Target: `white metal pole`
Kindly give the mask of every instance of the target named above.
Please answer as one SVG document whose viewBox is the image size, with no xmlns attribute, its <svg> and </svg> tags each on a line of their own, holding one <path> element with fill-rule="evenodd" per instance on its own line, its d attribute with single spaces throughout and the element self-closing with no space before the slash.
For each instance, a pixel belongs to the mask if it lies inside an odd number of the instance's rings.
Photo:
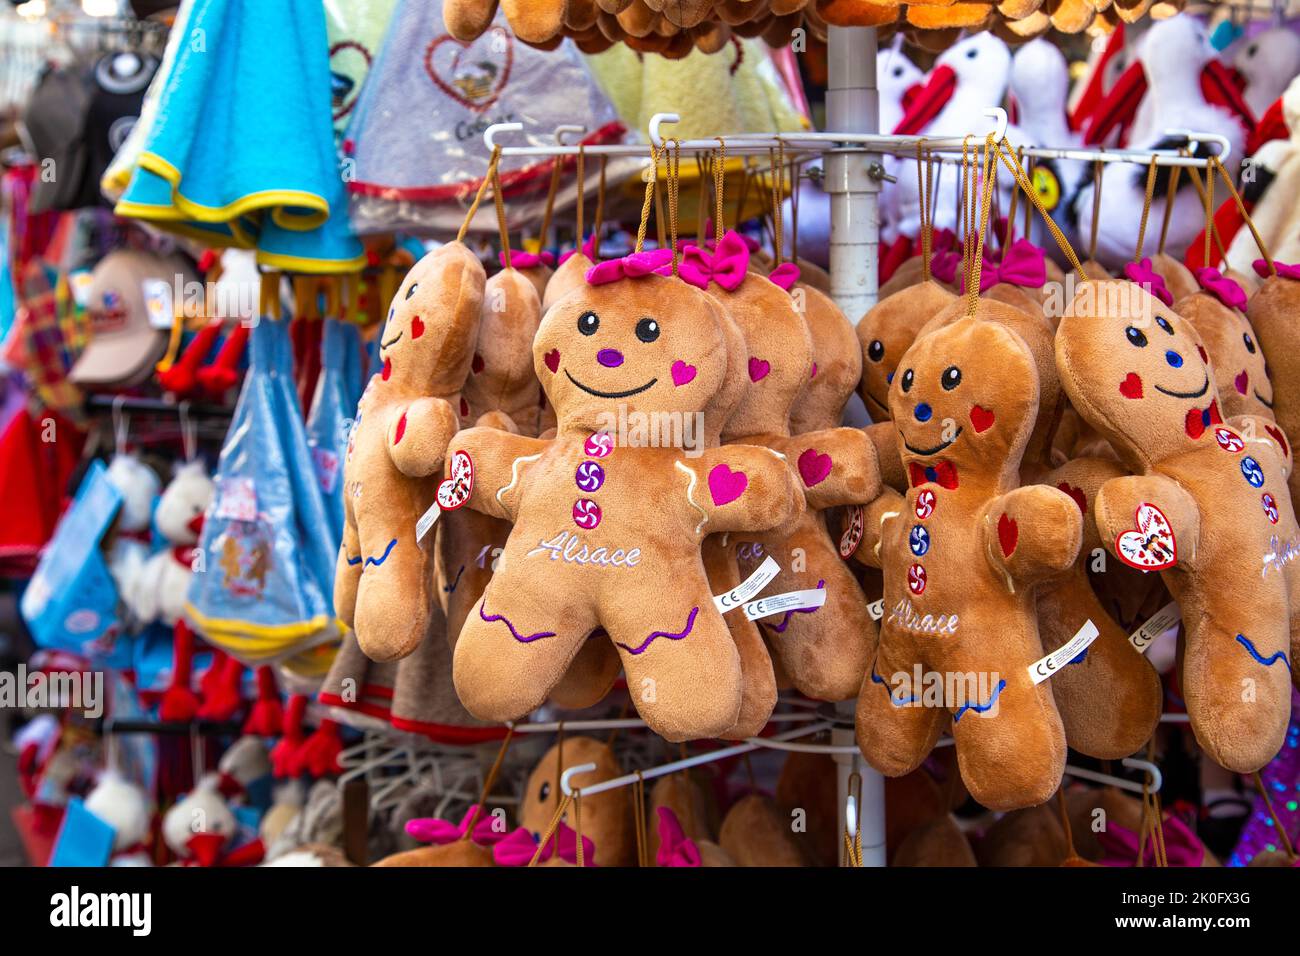
<svg viewBox="0 0 1300 956">
<path fill-rule="evenodd" d="M 831 226 L 829 256 L 832 298 L 855 324 L 876 302 L 878 287 L 878 258 L 879 225 L 877 207 L 880 182 L 869 174 L 871 164 L 880 158 L 860 151 L 828 153 L 824 161 L 825 187 L 831 199 Z M 875 28 L 828 28 L 828 54 L 827 125 L 830 130 L 878 134 L 879 108 L 876 81 L 877 36 Z M 865 866 L 885 866 L 885 810 L 883 777 L 863 761 L 858 753 L 836 753 L 840 833 L 844 832 L 849 778 L 855 770 L 863 778 L 859 814 L 862 833 L 862 859 Z M 833 744 L 853 745 L 853 701 L 837 705 L 842 726 L 832 731 Z"/>
</svg>

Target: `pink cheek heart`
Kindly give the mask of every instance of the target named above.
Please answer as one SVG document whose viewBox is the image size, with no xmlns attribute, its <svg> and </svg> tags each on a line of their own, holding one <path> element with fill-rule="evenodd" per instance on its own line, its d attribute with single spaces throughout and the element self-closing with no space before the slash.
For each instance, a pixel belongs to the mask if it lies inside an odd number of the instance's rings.
<svg viewBox="0 0 1300 956">
<path fill-rule="evenodd" d="M 1234 378 L 1234 385 L 1239 394 L 1246 395 L 1248 390 L 1249 378 L 1247 370 L 1243 370 Z"/>
<path fill-rule="evenodd" d="M 688 384 L 695 379 L 697 372 L 696 367 L 688 364 L 680 360 L 676 360 L 671 367 L 671 375 L 675 386 L 680 387 Z"/>
<path fill-rule="evenodd" d="M 751 381 L 757 382 L 766 377 L 770 371 L 770 364 L 768 361 L 751 357 L 748 364 L 748 368 Z"/>
<path fill-rule="evenodd" d="M 710 494 L 715 505 L 720 507 L 737 499 L 745 492 L 748 482 L 747 475 L 742 472 L 733 471 L 725 464 L 718 464 L 709 472 L 708 479 Z"/>
<path fill-rule="evenodd" d="M 412 317 L 410 327 L 412 339 L 417 339 L 421 337 L 425 331 L 425 327 L 423 322 L 418 315 Z"/>
<path fill-rule="evenodd" d="M 558 369 L 560 358 L 560 352 L 556 349 L 552 349 L 544 355 L 544 362 L 547 368 L 554 374 Z"/>
</svg>

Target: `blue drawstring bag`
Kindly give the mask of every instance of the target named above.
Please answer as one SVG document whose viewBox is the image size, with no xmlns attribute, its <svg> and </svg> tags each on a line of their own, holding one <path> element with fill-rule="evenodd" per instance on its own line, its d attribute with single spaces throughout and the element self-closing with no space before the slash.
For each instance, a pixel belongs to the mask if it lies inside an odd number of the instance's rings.
<svg viewBox="0 0 1300 956">
<path fill-rule="evenodd" d="M 334 553 L 327 553 L 329 526 L 313 472 L 300 412 L 293 392 L 291 348 L 286 322 L 264 318 L 253 327 L 249 341 L 249 366 L 216 471 L 217 491 L 204 523 L 200 546 L 206 564 L 202 573 L 194 573 L 185 614 L 204 638 L 246 664 L 255 665 L 287 658 L 309 647 L 337 637 L 335 618 L 323 583 L 332 571 Z"/>
<path fill-rule="evenodd" d="M 349 376 L 359 373 L 359 342 L 354 325 L 327 318 L 323 327 L 321 369 L 306 426 L 307 439 L 316 475 L 330 525 L 332 552 L 336 554 L 342 539 L 343 518 L 342 467 L 351 419 L 355 412 L 360 390 L 353 388 Z"/>
<path fill-rule="evenodd" d="M 101 549 L 102 541 L 122 505 L 122 495 L 108 479 L 104 464 L 97 460 L 91 463 L 72 503 L 60 521 L 21 599 L 20 610 L 36 644 L 43 648 L 70 651 L 89 658 L 96 667 L 119 669 L 129 667 L 132 657 L 131 641 L 119 635 L 118 594 Z"/>
</svg>

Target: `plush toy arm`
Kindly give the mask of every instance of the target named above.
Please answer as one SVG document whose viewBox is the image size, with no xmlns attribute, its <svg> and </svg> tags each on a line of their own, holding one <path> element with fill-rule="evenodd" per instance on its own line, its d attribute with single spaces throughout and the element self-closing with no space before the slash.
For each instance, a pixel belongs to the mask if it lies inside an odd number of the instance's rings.
<svg viewBox="0 0 1300 956">
<path fill-rule="evenodd" d="M 881 482 L 876 449 L 869 437 L 861 430 L 853 428 L 835 428 L 802 434 L 782 442 L 780 449 L 799 473 L 808 507 L 819 510 L 849 504 L 864 504 L 875 499 L 880 494 Z"/>
<path fill-rule="evenodd" d="M 1094 508 L 1096 524 L 1103 544 L 1112 554 L 1119 555 L 1117 540 L 1127 532 L 1137 530 L 1139 508 L 1145 504 L 1153 505 L 1168 523 L 1173 533 L 1176 564 L 1184 566 L 1194 562 L 1199 538 L 1199 508 L 1191 495 L 1171 479 L 1160 475 L 1141 475 L 1114 478 L 1104 483 L 1097 493 Z"/>
<path fill-rule="evenodd" d="M 868 567 L 882 568 L 882 543 L 885 533 L 885 522 L 896 518 L 906 510 L 906 499 L 891 488 L 887 488 L 874 501 L 864 507 L 864 521 L 862 542 L 850 557 L 854 561 Z"/>
<path fill-rule="evenodd" d="M 863 430 L 870 439 L 876 450 L 881 480 L 887 486 L 901 492 L 907 490 L 907 475 L 902 463 L 898 448 L 897 429 L 891 421 L 884 421 L 867 426 Z"/>
<path fill-rule="evenodd" d="M 401 473 L 412 478 L 430 477 L 441 470 L 448 443 L 459 427 L 458 417 L 449 403 L 439 398 L 427 397 L 416 400 L 398 411 L 389 423 L 387 439 L 390 458 Z"/>
<path fill-rule="evenodd" d="M 1009 590 L 1015 591 L 1018 584 L 1027 585 L 1070 568 L 1077 557 L 1082 539 L 1082 515 L 1075 501 L 1062 491 L 1043 485 L 1027 485 L 989 501 L 983 513 L 986 552 L 991 564 L 1005 575 Z"/>
<path fill-rule="evenodd" d="M 699 457 L 678 459 L 675 466 L 688 509 L 699 518 L 699 534 L 739 531 L 764 531 L 784 526 L 799 516 L 806 507 L 799 480 L 790 464 L 782 455 L 767 448 L 739 443 L 706 449 Z"/>
<path fill-rule="evenodd" d="M 479 512 L 515 522 L 525 468 L 545 451 L 550 442 L 518 435 L 492 427 L 476 427 L 456 433 L 447 451 L 447 468 L 450 469 L 455 452 L 465 452 L 473 464 L 473 481 L 468 506 Z"/>
<path fill-rule="evenodd" d="M 520 434 L 519 428 L 511 417 L 503 411 L 494 410 L 485 413 L 476 420 L 475 427 L 489 427 L 515 434 Z"/>
<path fill-rule="evenodd" d="M 1258 448 L 1262 445 L 1268 448 L 1270 453 L 1277 456 L 1285 474 L 1289 476 L 1292 472 L 1293 460 L 1290 444 L 1290 439 L 1276 422 L 1256 415 L 1238 415 L 1228 420 L 1227 424 L 1237 430 L 1253 448 Z"/>
</svg>

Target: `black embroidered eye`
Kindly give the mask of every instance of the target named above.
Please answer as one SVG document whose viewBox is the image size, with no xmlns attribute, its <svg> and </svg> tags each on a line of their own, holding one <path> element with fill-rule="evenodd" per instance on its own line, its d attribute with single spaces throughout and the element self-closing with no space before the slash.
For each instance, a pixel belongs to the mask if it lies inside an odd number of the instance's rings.
<svg viewBox="0 0 1300 956">
<path fill-rule="evenodd" d="M 869 359 L 874 362 L 880 362 L 884 355 L 884 348 L 883 343 L 877 339 L 871 342 L 868 347 L 867 354 Z"/>
<path fill-rule="evenodd" d="M 1174 331 L 1168 321 L 1163 316 L 1157 316 L 1155 320 L 1158 326 L 1169 335 L 1173 335 Z"/>
<path fill-rule="evenodd" d="M 585 312 L 578 318 L 578 330 L 585 335 L 593 335 L 598 329 L 600 322 L 599 318 L 594 312 Z"/>
<path fill-rule="evenodd" d="M 913 383 L 914 375 L 912 370 L 908 369 L 904 373 L 901 380 L 901 388 L 904 393 L 909 391 Z"/>
<path fill-rule="evenodd" d="M 972 49 L 967 52 L 966 57 L 972 60 L 976 58 L 978 54 L 978 50 Z"/>
<path fill-rule="evenodd" d="M 541 785 L 539 793 L 539 800 L 544 801 L 548 798 L 550 791 L 550 784 L 548 781 L 544 781 Z"/>
<path fill-rule="evenodd" d="M 1125 333 L 1130 343 L 1137 347 L 1145 347 L 1148 343 L 1147 338 L 1143 332 L 1131 326 L 1126 328 Z"/>
<path fill-rule="evenodd" d="M 941 384 L 944 390 L 953 390 L 961 381 L 961 370 L 955 366 L 951 366 L 944 371 L 941 377 Z"/>
<path fill-rule="evenodd" d="M 405 295 L 405 299 L 409 300 L 414 294 L 418 290 L 419 284 L 417 283 L 413 283 L 407 290 Z"/>
<path fill-rule="evenodd" d="M 1249 354 L 1256 354 L 1256 347 L 1249 333 L 1243 333 L 1243 338 L 1244 344 Z"/>
<path fill-rule="evenodd" d="M 656 320 L 648 318 L 643 318 L 636 324 L 635 333 L 638 339 L 645 343 L 650 343 L 655 341 L 660 335 L 660 327 Z"/>
</svg>

